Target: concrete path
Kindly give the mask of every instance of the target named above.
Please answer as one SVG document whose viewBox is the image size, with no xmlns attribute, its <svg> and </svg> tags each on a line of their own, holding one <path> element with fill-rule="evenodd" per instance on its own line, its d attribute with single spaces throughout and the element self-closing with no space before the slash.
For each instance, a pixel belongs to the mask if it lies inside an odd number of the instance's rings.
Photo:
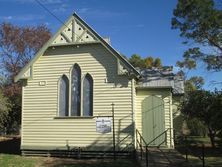
<svg viewBox="0 0 222 167">
<path fill-rule="evenodd" d="M 185 167 L 189 166 L 185 159 L 180 153 L 173 149 L 165 149 L 149 148 L 148 161 L 148 167 Z M 142 167 L 146 167 L 145 154 L 143 154 L 142 162 L 141 159 L 140 153 L 138 153 L 138 159 Z"/>
</svg>

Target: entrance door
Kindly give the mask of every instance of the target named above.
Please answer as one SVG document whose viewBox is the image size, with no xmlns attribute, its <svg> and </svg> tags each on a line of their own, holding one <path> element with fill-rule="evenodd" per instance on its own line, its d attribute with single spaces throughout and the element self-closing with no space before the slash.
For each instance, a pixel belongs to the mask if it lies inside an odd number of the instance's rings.
<svg viewBox="0 0 222 167">
<path fill-rule="evenodd" d="M 162 98 L 155 96 L 152 95 L 145 98 L 142 102 L 142 135 L 146 142 L 148 143 L 152 141 L 153 139 L 159 135 L 164 132 L 165 128 L 164 121 L 164 103 Z M 162 143 L 165 139 L 165 134 L 163 134 L 150 144 L 151 145 L 156 146 Z"/>
</svg>

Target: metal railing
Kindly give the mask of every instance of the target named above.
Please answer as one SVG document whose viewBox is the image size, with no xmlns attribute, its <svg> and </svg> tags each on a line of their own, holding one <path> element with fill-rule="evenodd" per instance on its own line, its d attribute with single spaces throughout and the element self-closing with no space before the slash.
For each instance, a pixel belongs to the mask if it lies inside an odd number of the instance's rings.
<svg viewBox="0 0 222 167">
<path fill-rule="evenodd" d="M 193 156 L 194 154 L 196 158 L 197 157 L 200 161 L 201 159 L 202 165 L 202 167 L 205 167 L 205 146 L 206 145 L 202 144 L 201 149 L 201 154 L 198 154 L 191 149 L 189 147 L 187 137 L 188 136 L 183 137 L 183 140 L 185 148 L 185 155 L 186 161 L 190 160 L 188 158 L 189 153 L 193 154 Z"/>
<path fill-rule="evenodd" d="M 150 146 L 154 146 L 152 145 L 151 144 L 164 135 L 164 140 L 162 141 L 156 146 L 155 147 L 159 149 L 159 148 L 164 142 L 167 146 L 167 135 L 169 131 L 170 135 L 170 146 L 172 146 L 172 131 L 173 129 L 171 128 L 166 129 L 164 132 L 163 132 L 157 136 L 148 143 L 145 140 L 138 130 L 136 128 L 136 145 L 137 149 L 139 146 L 140 152 L 140 159 L 143 160 L 143 156 L 144 156 L 143 154 L 145 153 L 145 157 L 146 167 L 148 167 L 148 154 L 149 152 L 148 147 Z M 144 153 L 144 149 L 145 147 L 145 151 Z"/>
<path fill-rule="evenodd" d="M 170 136 L 170 146 L 172 146 L 172 132 L 173 128 L 167 128 L 167 129 L 157 136 L 147 144 L 149 146 L 158 139 L 164 135 L 164 139 L 165 140 L 161 141 L 161 143 L 157 145 L 157 148 L 159 148 L 164 142 L 166 146 L 167 144 L 167 135 L 169 130 Z"/>
<path fill-rule="evenodd" d="M 147 143 L 146 142 L 138 130 L 136 128 L 136 147 L 138 148 L 139 145 L 140 153 L 140 160 L 143 160 L 144 148 L 145 146 L 145 159 L 146 167 L 148 167 L 148 152 L 149 152 Z"/>
</svg>

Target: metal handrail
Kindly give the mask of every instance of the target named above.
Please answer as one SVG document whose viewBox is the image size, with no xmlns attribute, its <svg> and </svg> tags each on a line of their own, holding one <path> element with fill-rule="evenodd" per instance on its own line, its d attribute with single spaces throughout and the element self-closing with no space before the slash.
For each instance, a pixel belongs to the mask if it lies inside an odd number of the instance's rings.
<svg viewBox="0 0 222 167">
<path fill-rule="evenodd" d="M 142 136 L 140 132 L 136 129 L 136 144 L 138 144 L 140 148 L 140 152 L 141 156 L 140 154 L 141 157 L 140 157 L 142 161 L 143 155 L 143 147 L 147 148 L 146 149 L 145 151 L 146 155 L 146 167 L 148 167 L 148 152 L 149 154 L 148 146 L 157 139 L 164 134 L 165 134 L 165 141 L 164 141 L 157 146 L 157 148 L 165 142 L 167 141 L 167 133 L 170 129 L 170 141 L 171 139 L 171 130 L 174 128 L 167 128 L 167 129 L 156 137 L 151 141 L 148 144 Z M 139 134 L 139 138 L 138 137 Z M 140 140 L 138 139 L 140 138 Z M 144 142 L 144 146 L 143 144 Z"/>
<path fill-rule="evenodd" d="M 170 130 L 171 133 L 172 128 L 167 128 L 167 129 L 156 137 L 147 144 L 148 146 L 160 137 L 164 134 L 166 135 L 166 131 L 167 132 Z M 159 146 L 166 141 L 167 141 L 167 137 L 165 137 L 165 141 L 164 141 L 159 145 L 157 146 Z M 171 137 L 170 136 L 170 138 L 171 138 Z"/>
<path fill-rule="evenodd" d="M 194 155 L 202 161 L 202 166 L 205 167 L 205 148 L 204 144 L 202 144 L 201 155 L 196 154 L 193 150 L 189 149 L 188 145 L 187 142 L 188 144 L 187 140 L 187 136 L 185 136 L 185 139 L 183 136 L 183 141 L 185 141 L 185 153 L 186 161 L 188 161 L 188 151 Z"/>
<path fill-rule="evenodd" d="M 145 140 L 142 136 L 140 132 L 136 129 L 136 131 L 139 135 L 142 140 L 145 144 L 146 145 L 148 145 Z"/>
<path fill-rule="evenodd" d="M 145 150 L 146 148 L 145 153 L 146 167 L 148 167 L 148 154 L 149 150 L 148 152 L 148 146 L 145 140 L 137 129 L 136 128 L 136 139 L 137 145 L 138 143 L 140 147 L 140 151 L 141 157 L 140 157 L 142 161 L 143 153 L 143 143 L 141 142 L 144 142 L 145 146 Z M 137 135 L 139 135 L 140 139 L 140 141 L 138 140 L 138 136 Z"/>
</svg>

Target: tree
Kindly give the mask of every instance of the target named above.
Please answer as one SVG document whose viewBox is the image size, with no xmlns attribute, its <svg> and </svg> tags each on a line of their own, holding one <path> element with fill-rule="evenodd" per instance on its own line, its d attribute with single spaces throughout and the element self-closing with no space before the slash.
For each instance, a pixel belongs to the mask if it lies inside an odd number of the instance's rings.
<svg viewBox="0 0 222 167">
<path fill-rule="evenodd" d="M 182 103 L 181 108 L 181 112 L 189 119 L 193 119 L 194 118 L 198 119 L 207 127 L 209 136 L 211 141 L 212 147 L 215 147 L 215 137 L 217 133 L 221 130 L 222 124 L 222 120 L 221 122 L 222 116 L 222 91 L 218 91 L 216 90 L 213 92 L 201 90 L 194 90 L 196 91 L 191 91 L 187 93 L 185 99 Z"/>
<path fill-rule="evenodd" d="M 157 68 L 161 68 L 162 66 L 161 59 L 159 58 L 154 59 L 153 57 L 149 56 L 143 59 L 144 58 L 140 58 L 142 57 L 136 54 L 134 54 L 129 58 L 129 62 L 135 67 L 137 67 L 141 69 L 156 67 Z"/>
<path fill-rule="evenodd" d="M 160 58 L 156 58 L 153 63 L 154 68 L 155 67 L 160 68 L 162 67 L 162 63 Z"/>
<path fill-rule="evenodd" d="M 133 54 L 129 59 L 129 61 L 134 67 L 145 68 L 145 65 L 144 60 L 141 58 L 142 57 L 137 54 Z"/>
<path fill-rule="evenodd" d="M 0 133 L 4 132 L 5 134 L 5 128 L 7 124 L 8 118 L 8 114 L 10 107 L 10 103 L 9 105 L 8 100 L 7 98 L 3 96 L 2 90 L 0 88 Z"/>
<path fill-rule="evenodd" d="M 145 63 L 145 67 L 147 68 L 151 68 L 153 65 L 153 60 L 154 62 L 153 57 L 149 57 L 151 56 L 148 57 L 144 59 Z"/>
<path fill-rule="evenodd" d="M 185 116 L 187 115 L 181 114 L 181 118 L 186 122 L 183 123 L 186 123 L 188 130 L 189 128 L 189 132 L 191 135 L 200 136 L 206 136 L 207 127 L 206 127 L 204 123 L 195 117 L 192 118 L 190 117 Z M 181 102 L 182 102 L 188 98 L 189 92 L 195 91 L 197 90 L 201 90 L 204 84 L 204 79 L 202 77 L 198 76 L 194 76 L 187 79 L 185 80 L 184 85 L 184 89 L 185 93 L 183 97 L 181 98 Z M 186 77 L 183 71 L 180 71 L 180 75 L 181 73 L 185 79 Z"/>
<path fill-rule="evenodd" d="M 35 54 L 51 36 L 49 29 L 43 25 L 31 27 L 27 26 L 28 27 L 20 27 L 13 25 L 9 23 L 2 23 L 0 26 L 0 61 L 2 76 L 1 82 L 1 86 L 4 90 L 3 94 L 7 97 L 8 101 L 11 105 L 10 111 L 8 113 L 8 118 L 9 116 L 7 127 L 9 132 L 20 124 L 21 106 L 21 87 L 19 83 L 14 83 L 14 78 L 18 73 L 24 65 L 26 65 Z"/>
<path fill-rule="evenodd" d="M 14 77 L 20 70 L 25 64 L 27 64 L 32 57 L 43 45 L 46 41 L 50 38 L 51 34 L 48 28 L 43 25 L 35 27 L 20 27 L 7 23 L 2 23 L 0 26 L 0 46 L 1 50 L 0 55 L 1 55 L 0 60 L 5 70 L 9 73 L 11 77 Z"/>
<path fill-rule="evenodd" d="M 187 93 L 191 91 L 200 90 L 204 84 L 204 79 L 202 77 L 196 76 L 191 77 L 190 79 L 186 80 L 184 84 L 185 86 L 185 93 Z"/>
<path fill-rule="evenodd" d="M 184 59 L 182 62 L 178 62 L 179 67 L 195 68 L 198 60 L 200 60 L 206 64 L 208 70 L 220 71 L 222 68 L 222 10 L 217 6 L 215 4 L 213 0 L 178 0 L 177 5 L 173 12 L 174 16 L 172 19 L 172 29 L 180 29 L 180 36 L 186 39 L 185 44 L 190 44 L 190 43 L 194 44 L 194 47 L 188 49 L 183 55 Z"/>
</svg>

